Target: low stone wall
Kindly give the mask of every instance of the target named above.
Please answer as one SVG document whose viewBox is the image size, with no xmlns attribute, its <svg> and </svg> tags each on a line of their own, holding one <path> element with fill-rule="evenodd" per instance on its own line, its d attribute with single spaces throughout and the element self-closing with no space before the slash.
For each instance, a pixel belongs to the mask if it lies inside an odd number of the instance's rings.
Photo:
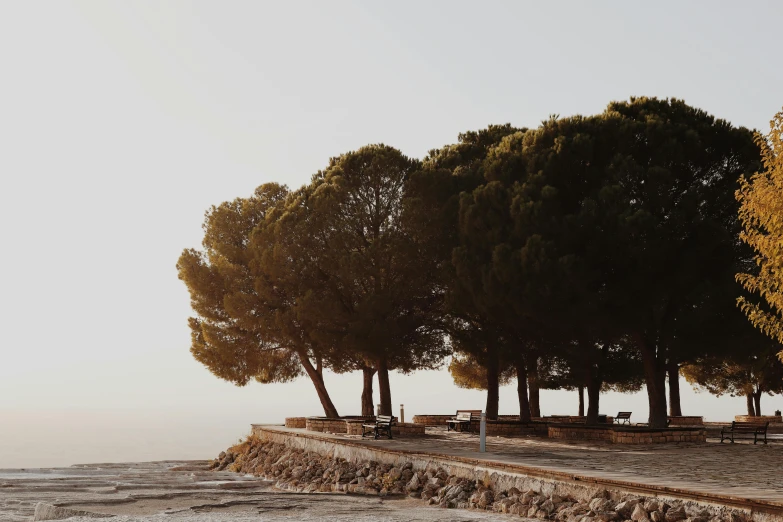
<svg viewBox="0 0 783 522">
<path fill-rule="evenodd" d="M 289 428 L 306 428 L 306 417 L 289 417 L 285 419 L 285 426 Z"/>
<path fill-rule="evenodd" d="M 550 424 L 548 427 L 548 437 L 553 439 L 570 440 L 578 440 L 599 441 L 612 442 L 612 428 L 608 426 L 587 426 L 570 423 L 568 424 Z"/>
<path fill-rule="evenodd" d="M 392 427 L 392 434 L 395 436 L 399 435 L 402 436 L 425 436 L 425 426 L 413 423 L 397 423 L 397 425 Z"/>
<path fill-rule="evenodd" d="M 702 427 L 680 427 L 659 429 L 625 426 L 586 426 L 570 424 L 549 424 L 548 433 L 549 438 L 564 440 L 602 441 L 617 444 L 648 444 L 690 442 L 701 443 L 706 441 L 706 429 Z"/>
<path fill-rule="evenodd" d="M 578 416 L 556 415 L 550 415 L 552 416 L 537 417 L 533 417 L 534 421 L 548 422 L 561 424 L 565 423 L 580 424 L 584 424 L 586 421 L 586 416 Z M 614 416 L 606 416 L 606 420 L 604 424 L 613 424 L 614 420 Z"/>
<path fill-rule="evenodd" d="M 448 421 L 456 415 L 454 413 L 449 415 L 414 415 L 412 420 L 414 424 L 417 424 L 425 426 L 435 427 L 446 426 Z"/>
<path fill-rule="evenodd" d="M 412 423 L 398 423 L 392 427 L 392 436 L 421 436 L 425 435 L 425 426 L 423 425 Z M 347 435 L 362 435 L 362 425 L 369 422 L 365 420 L 345 420 Z"/>
<path fill-rule="evenodd" d="M 703 426 L 704 422 L 703 417 L 699 416 L 669 416 L 668 418 L 670 426 Z"/>
<path fill-rule="evenodd" d="M 643 428 L 632 428 L 614 428 L 612 431 L 612 438 L 611 442 L 618 444 L 645 444 L 676 443 L 681 442 L 702 443 L 706 443 L 706 429 L 697 427 L 688 428 L 684 427 L 676 428 L 657 429 Z"/>
<path fill-rule="evenodd" d="M 486 436 L 501 436 L 505 437 L 530 435 L 534 433 L 533 428 L 527 423 L 523 423 L 518 420 L 508 420 L 500 419 L 496 420 L 486 420 Z M 481 427 L 477 425 L 472 427 L 477 433 Z"/>
<path fill-rule="evenodd" d="M 306 430 L 310 431 L 336 433 L 346 433 L 347 429 L 346 421 L 342 419 L 331 419 L 323 417 L 308 417 L 306 420 Z"/>
<path fill-rule="evenodd" d="M 757 416 L 739 415 L 735 415 L 735 422 L 752 422 L 761 423 L 770 422 L 770 424 L 777 423 L 783 423 L 783 416 Z"/>
<path fill-rule="evenodd" d="M 346 420 L 346 434 L 351 435 L 362 435 L 362 426 L 365 422 L 362 420 Z"/>
</svg>

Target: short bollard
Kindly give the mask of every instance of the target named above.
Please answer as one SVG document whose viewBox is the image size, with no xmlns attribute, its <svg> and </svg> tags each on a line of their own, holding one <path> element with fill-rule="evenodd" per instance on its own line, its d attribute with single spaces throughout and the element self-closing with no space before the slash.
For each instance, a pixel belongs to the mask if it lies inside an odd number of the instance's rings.
<svg viewBox="0 0 783 522">
<path fill-rule="evenodd" d="M 480 418 L 480 452 L 486 452 L 486 415 L 483 411 Z"/>
<path fill-rule="evenodd" d="M 405 422 L 404 411 L 404 404 L 400 404 L 400 423 L 404 423 Z"/>
</svg>

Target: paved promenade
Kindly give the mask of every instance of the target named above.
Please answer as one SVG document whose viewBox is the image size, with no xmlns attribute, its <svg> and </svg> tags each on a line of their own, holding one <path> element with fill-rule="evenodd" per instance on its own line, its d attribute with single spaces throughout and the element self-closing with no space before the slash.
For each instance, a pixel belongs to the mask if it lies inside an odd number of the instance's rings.
<svg viewBox="0 0 783 522">
<path fill-rule="evenodd" d="M 773 442 L 767 445 L 747 443 L 721 444 L 711 439 L 707 444 L 679 444 L 624 446 L 601 443 L 573 443 L 537 438 L 488 438 L 487 453 L 479 453 L 478 437 L 473 434 L 448 433 L 443 429 L 428 429 L 425 437 L 375 441 L 354 436 L 308 432 L 304 430 L 270 426 L 264 428 L 344 441 L 349 443 L 419 454 L 474 459 L 488 466 L 527 468 L 558 475 L 591 477 L 600 482 L 620 482 L 653 489 L 667 488 L 707 495 L 764 502 L 783 506 L 783 442 Z"/>
</svg>

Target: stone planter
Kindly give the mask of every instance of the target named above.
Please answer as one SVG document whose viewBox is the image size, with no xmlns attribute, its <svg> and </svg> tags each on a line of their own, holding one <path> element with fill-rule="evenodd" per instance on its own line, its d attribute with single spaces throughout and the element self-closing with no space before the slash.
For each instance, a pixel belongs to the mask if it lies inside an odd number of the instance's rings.
<svg viewBox="0 0 783 522">
<path fill-rule="evenodd" d="M 306 428 L 306 417 L 289 417 L 285 419 L 285 427 L 292 428 Z"/>
<path fill-rule="evenodd" d="M 706 442 L 706 429 L 702 427 L 680 427 L 657 429 L 644 427 L 620 426 L 589 426 L 574 424 L 551 424 L 548 429 L 548 436 L 553 439 L 591 441 L 600 441 L 618 444 L 649 444 L 691 442 Z"/>
<path fill-rule="evenodd" d="M 739 415 L 735 415 L 735 422 L 748 422 L 763 423 L 768 422 L 771 424 L 779 423 L 783 423 L 783 417 L 775 415 L 773 416 L 757 416 Z"/>
<path fill-rule="evenodd" d="M 398 424 L 392 427 L 392 436 L 421 436 L 425 435 L 425 426 L 421 424 L 411 423 L 396 423 Z M 362 425 L 369 422 L 368 421 L 362 420 L 345 420 L 347 435 L 362 435 Z"/>
<path fill-rule="evenodd" d="M 668 416 L 669 426 L 703 426 L 704 422 L 703 417 L 699 416 Z"/>
<path fill-rule="evenodd" d="M 425 426 L 434 427 L 445 427 L 447 423 L 451 418 L 455 417 L 455 414 L 451 414 L 449 415 L 414 415 L 412 419 L 414 424 Z"/>
<path fill-rule="evenodd" d="M 346 421 L 342 419 L 331 419 L 324 417 L 308 417 L 306 420 L 306 430 L 310 431 L 336 433 L 346 433 L 347 428 L 346 425 Z"/>
</svg>

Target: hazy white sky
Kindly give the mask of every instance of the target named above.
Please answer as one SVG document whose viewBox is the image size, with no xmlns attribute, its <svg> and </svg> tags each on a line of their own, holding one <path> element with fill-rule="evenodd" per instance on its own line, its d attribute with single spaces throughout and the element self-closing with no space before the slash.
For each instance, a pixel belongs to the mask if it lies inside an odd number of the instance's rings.
<svg viewBox="0 0 783 522">
<path fill-rule="evenodd" d="M 599 113 L 609 101 L 636 95 L 675 96 L 739 125 L 763 129 L 783 104 L 783 70 L 780 66 L 782 4 L 778 2 L 389 2 L 44 2 L 19 0 L 0 2 L 0 420 L 0 467 L 70 464 L 77 461 L 206 458 L 248 431 L 248 424 L 322 412 L 310 383 L 304 379 L 291 384 L 237 388 L 215 378 L 189 356 L 188 294 L 176 275 L 175 262 L 182 249 L 200 245 L 203 213 L 210 205 L 250 193 L 260 183 L 276 181 L 299 187 L 332 156 L 371 143 L 384 142 L 420 158 L 431 148 L 454 142 L 459 132 L 501 122 L 532 127 L 551 114 Z M 393 402 L 406 404 L 406 414 L 451 412 L 458 407 L 483 407 L 484 394 L 456 389 L 445 372 L 392 377 Z M 743 411 L 745 400 L 694 394 L 684 384 L 684 412 L 723 420 Z M 341 413 L 358 413 L 361 376 L 327 376 L 327 384 Z M 601 410 L 632 409 L 639 418 L 646 417 L 646 397 L 606 395 Z M 575 408 L 574 393 L 544 392 L 544 413 L 567 413 Z M 514 387 L 502 390 L 501 410 L 514 413 L 516 402 Z M 778 397 L 762 399 L 767 412 L 783 406 Z"/>
</svg>

